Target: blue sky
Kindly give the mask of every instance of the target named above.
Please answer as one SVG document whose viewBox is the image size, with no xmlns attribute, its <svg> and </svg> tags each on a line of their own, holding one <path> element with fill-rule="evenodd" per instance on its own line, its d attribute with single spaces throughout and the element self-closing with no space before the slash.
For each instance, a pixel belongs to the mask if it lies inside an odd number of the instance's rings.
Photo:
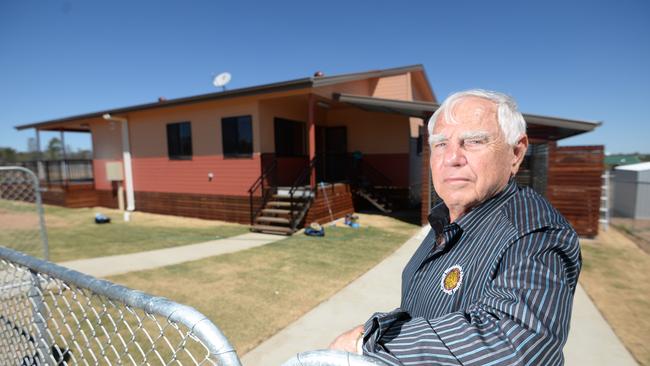
<svg viewBox="0 0 650 366">
<path fill-rule="evenodd" d="M 233 76 L 230 89 L 309 76 L 318 69 L 329 75 L 422 63 L 439 100 L 454 91 L 477 87 L 506 92 L 517 99 L 523 112 L 605 122 L 597 131 L 561 141 L 563 145 L 604 144 L 607 152 L 650 152 L 650 119 L 646 110 L 650 100 L 650 1 L 579 1 L 334 1 L 114 1 L 3 0 L 0 4 L 0 145 L 25 150 L 33 131 L 17 132 L 12 126 L 105 109 L 155 101 L 160 96 L 174 98 L 216 91 L 210 82 L 214 74 L 228 70 Z M 66 134 L 67 143 L 75 147 L 90 147 L 88 135 Z M 42 134 L 43 141 L 58 134 Z"/>
</svg>

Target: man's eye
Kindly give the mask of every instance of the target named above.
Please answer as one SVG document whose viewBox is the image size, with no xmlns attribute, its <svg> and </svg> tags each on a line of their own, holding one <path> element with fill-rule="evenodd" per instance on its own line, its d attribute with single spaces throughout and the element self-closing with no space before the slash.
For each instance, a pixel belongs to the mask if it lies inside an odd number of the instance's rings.
<svg viewBox="0 0 650 366">
<path fill-rule="evenodd" d="M 446 142 L 439 142 L 434 144 L 434 148 L 439 149 L 437 148 L 442 148 L 446 146 Z"/>
<path fill-rule="evenodd" d="M 485 139 L 469 139 L 464 141 L 464 144 L 468 146 L 477 146 L 482 145 L 485 143 Z"/>
</svg>

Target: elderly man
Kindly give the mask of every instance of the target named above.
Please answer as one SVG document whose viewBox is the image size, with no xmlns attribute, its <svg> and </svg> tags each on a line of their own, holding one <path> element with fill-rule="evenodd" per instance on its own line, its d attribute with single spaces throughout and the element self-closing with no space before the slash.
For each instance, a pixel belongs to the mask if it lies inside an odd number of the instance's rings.
<svg viewBox="0 0 650 366">
<path fill-rule="evenodd" d="M 566 220 L 542 197 L 529 188 L 518 187 L 514 179 L 528 146 L 525 121 L 511 98 L 499 93 L 480 90 L 471 90 L 451 95 L 429 120 L 431 154 L 430 163 L 435 190 L 443 200 L 432 209 L 429 219 L 432 228 L 403 271 L 401 307 L 391 312 L 374 314 L 365 324 L 339 336 L 330 347 L 375 357 L 393 365 L 457 365 L 557 365 L 563 363 L 562 348 L 567 338 L 573 297 L 580 269 L 581 259 L 577 235 Z"/>
</svg>

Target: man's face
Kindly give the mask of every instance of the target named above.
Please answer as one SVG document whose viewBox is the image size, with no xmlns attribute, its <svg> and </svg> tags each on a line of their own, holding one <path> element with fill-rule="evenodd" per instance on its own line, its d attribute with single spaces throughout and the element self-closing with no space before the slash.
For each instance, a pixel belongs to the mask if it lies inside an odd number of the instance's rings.
<svg viewBox="0 0 650 366">
<path fill-rule="evenodd" d="M 473 207 L 500 192 L 506 185 L 511 175 L 515 174 L 527 148 L 527 139 L 524 135 L 514 148 L 507 144 L 497 121 L 497 106 L 491 101 L 476 97 L 466 97 L 457 101 L 451 111 L 454 121 L 446 121 L 443 112 L 438 118 L 433 131 L 433 140 L 430 163 L 435 190 L 449 208 L 452 221 L 469 211 Z"/>
</svg>

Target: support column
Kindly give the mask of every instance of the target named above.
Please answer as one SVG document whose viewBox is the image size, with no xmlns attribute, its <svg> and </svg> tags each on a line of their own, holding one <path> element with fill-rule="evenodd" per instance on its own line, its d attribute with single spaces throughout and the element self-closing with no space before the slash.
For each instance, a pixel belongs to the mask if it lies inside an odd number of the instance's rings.
<svg viewBox="0 0 650 366">
<path fill-rule="evenodd" d="M 35 128 L 36 136 L 36 167 L 38 179 L 42 181 L 45 180 L 46 175 L 42 160 L 42 156 L 40 138 L 40 130 L 37 128 Z M 47 183 L 48 183 L 49 186 L 49 180 Z"/>
<path fill-rule="evenodd" d="M 432 190 L 432 179 L 430 167 L 430 148 L 428 136 L 428 126 L 427 126 L 430 116 L 427 116 L 424 120 L 422 142 L 422 157 L 421 198 L 421 224 L 425 226 L 428 222 L 428 217 L 433 203 Z"/>
<path fill-rule="evenodd" d="M 63 183 L 66 187 L 68 184 L 68 166 L 66 160 L 67 158 L 64 135 L 64 131 L 60 129 L 60 134 L 62 158 L 60 166 L 61 172 L 61 178 L 63 182 Z"/>
<path fill-rule="evenodd" d="M 132 165 L 130 148 L 129 133 L 128 121 L 124 118 L 121 122 L 122 147 L 125 177 L 126 189 L 127 212 L 125 215 L 125 221 L 129 221 L 129 213 L 135 210 L 134 201 L 134 190 L 132 170 Z"/>
<path fill-rule="evenodd" d="M 316 152 L 316 135 L 315 116 L 316 100 L 314 94 L 309 94 L 308 99 L 308 143 L 309 163 L 315 158 Z M 316 186 L 316 172 L 314 168 L 310 172 L 310 185 L 313 190 Z"/>
</svg>

